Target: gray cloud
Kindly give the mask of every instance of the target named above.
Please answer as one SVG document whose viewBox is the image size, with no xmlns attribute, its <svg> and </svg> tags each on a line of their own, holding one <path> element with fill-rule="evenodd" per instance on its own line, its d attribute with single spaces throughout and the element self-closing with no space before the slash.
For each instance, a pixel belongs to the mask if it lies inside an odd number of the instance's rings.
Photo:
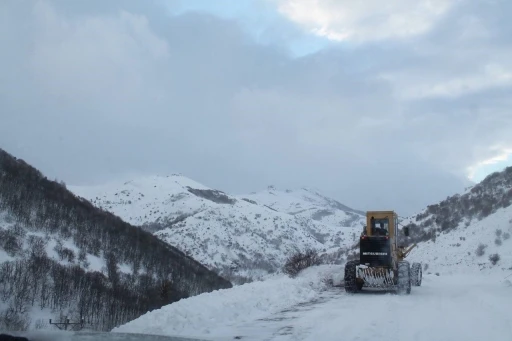
<svg viewBox="0 0 512 341">
<path fill-rule="evenodd" d="M 96 183 L 127 175 L 180 172 L 207 185 L 238 193 L 258 190 L 269 184 L 285 187 L 311 186 L 330 194 L 357 208 L 396 209 L 408 214 L 463 188 L 465 172 L 468 167 L 500 152 L 488 148 L 498 144 L 505 148 L 512 146 L 508 132 L 512 126 L 507 110 L 510 106 L 510 84 L 485 73 L 485 65 L 499 65 L 505 74 L 511 65 L 503 56 L 510 48 L 510 37 L 498 31 L 490 9 L 478 11 L 471 5 L 459 6 L 425 35 L 405 41 L 388 41 L 345 48 L 330 48 L 300 59 L 289 58 L 286 45 L 257 45 L 235 20 L 223 20 L 207 14 L 191 13 L 172 17 L 155 3 L 131 1 L 88 2 L 72 3 L 68 1 L 13 1 L 0 3 L 0 43 L 3 47 L 0 56 L 0 146 L 30 162 L 47 174 L 74 184 Z M 465 16 L 487 28 L 485 37 L 466 29 Z M 476 79 L 477 86 L 470 90 L 456 85 L 459 79 Z M 288 33 L 293 35 L 290 23 L 283 23 Z M 475 36 L 460 39 L 460 31 Z M 479 87 L 481 77 L 488 83 Z M 493 14 L 503 10 L 497 5 Z"/>
</svg>

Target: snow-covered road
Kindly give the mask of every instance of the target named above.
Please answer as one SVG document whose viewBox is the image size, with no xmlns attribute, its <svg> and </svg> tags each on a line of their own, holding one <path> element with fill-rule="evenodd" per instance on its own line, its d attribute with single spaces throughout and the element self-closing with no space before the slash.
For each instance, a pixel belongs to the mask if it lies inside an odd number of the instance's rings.
<svg viewBox="0 0 512 341">
<path fill-rule="evenodd" d="M 282 275 L 264 281 L 251 283 L 188 298 L 150 312 L 114 330 L 123 333 L 144 333 L 219 341 L 232 340 L 255 341 L 289 341 L 294 340 L 331 341 L 488 341 L 512 340 L 512 273 L 508 270 L 496 268 L 483 270 L 471 269 L 461 270 L 455 267 L 437 267 L 440 276 L 426 272 L 421 287 L 413 287 L 410 295 L 398 295 L 388 292 L 364 292 L 356 294 L 347 294 L 342 287 L 328 287 L 325 280 L 330 278 L 339 285 L 343 267 L 338 265 L 323 265 L 306 269 L 295 279 Z"/>
<path fill-rule="evenodd" d="M 362 341 L 367 340 L 392 341 L 453 341 L 512 340 L 512 287 L 507 287 L 501 278 L 495 277 L 491 279 L 476 275 L 450 275 L 440 276 L 430 275 L 424 277 L 423 286 L 414 288 L 410 296 L 400 296 L 390 293 L 362 293 L 355 295 L 346 294 L 343 289 L 330 290 L 322 294 L 317 301 L 293 307 L 270 317 L 232 327 L 230 335 L 225 334 L 211 339 L 222 340 L 237 338 L 243 340 L 311 340 Z"/>
</svg>

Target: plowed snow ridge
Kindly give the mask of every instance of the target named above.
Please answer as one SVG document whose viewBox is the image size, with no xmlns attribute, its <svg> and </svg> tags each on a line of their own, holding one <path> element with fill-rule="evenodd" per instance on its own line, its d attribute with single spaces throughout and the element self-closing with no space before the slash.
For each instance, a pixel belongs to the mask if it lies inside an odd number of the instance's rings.
<svg viewBox="0 0 512 341">
<path fill-rule="evenodd" d="M 400 296 L 393 293 L 373 292 L 353 295 L 345 293 L 342 288 L 325 289 L 315 278 L 324 278 L 343 268 L 322 266 L 315 269 L 309 269 L 301 278 L 294 280 L 282 278 L 240 286 L 233 289 L 223 290 L 182 301 L 152 312 L 113 331 L 119 332 L 144 333 L 201 338 L 207 340 L 229 340 L 239 336 L 243 340 L 329 340 L 433 341 L 457 341 L 506 340 L 512 335 L 512 287 L 502 273 L 490 275 L 472 274 L 443 275 L 425 274 L 422 287 L 413 287 L 411 295 Z"/>
</svg>

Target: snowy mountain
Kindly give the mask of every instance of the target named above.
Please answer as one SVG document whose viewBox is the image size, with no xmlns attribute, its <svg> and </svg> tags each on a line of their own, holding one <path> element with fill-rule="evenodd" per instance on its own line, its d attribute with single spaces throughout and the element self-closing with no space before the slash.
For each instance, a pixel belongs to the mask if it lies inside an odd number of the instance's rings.
<svg viewBox="0 0 512 341">
<path fill-rule="evenodd" d="M 332 200 L 315 193 L 304 190 L 296 191 L 271 191 L 245 196 L 234 196 L 207 187 L 179 174 L 165 176 L 155 176 L 91 187 L 71 186 L 71 190 L 98 206 L 115 214 L 132 224 L 142 226 L 169 244 L 178 248 L 207 266 L 220 272 L 224 275 L 254 275 L 272 272 L 281 267 L 287 257 L 297 250 L 313 248 L 326 253 L 337 252 L 353 243 L 363 224 L 363 219 L 360 213 Z"/>
<path fill-rule="evenodd" d="M 343 277 L 343 265 L 321 265 L 306 269 L 295 279 L 281 274 L 261 282 L 256 282 L 183 300 L 146 314 L 116 329 L 112 332 L 150 333 L 202 338 L 213 340 L 237 339 L 252 340 L 339 340 L 340 335 L 349 340 L 429 340 L 456 340 L 507 339 L 512 333 L 512 321 L 510 313 L 512 297 L 512 206 L 509 201 L 512 185 L 512 167 L 490 176 L 466 192 L 430 206 L 416 216 L 401 222 L 409 225 L 415 232 L 408 242 L 418 241 L 418 245 L 407 258 L 411 262 L 421 262 L 424 268 L 422 286 L 414 288 L 409 296 L 371 294 L 348 294 L 340 287 L 331 287 L 326 283 L 340 284 Z M 273 204 L 265 199 L 266 194 L 250 195 L 251 200 Z M 400 323 L 396 324 L 396 316 L 400 316 Z M 402 314 L 409 310 L 412 314 Z M 367 314 L 370 306 L 372 313 Z"/>
<path fill-rule="evenodd" d="M 410 227 L 412 237 L 411 240 L 418 241 L 425 241 L 430 240 L 441 232 L 446 232 L 458 229 L 462 226 L 466 227 L 491 215 L 499 211 L 503 208 L 508 208 L 512 203 L 512 167 L 508 167 L 502 171 L 491 174 L 479 183 L 472 187 L 467 189 L 464 193 L 451 196 L 444 200 L 436 204 L 430 205 L 420 213 L 413 217 L 403 220 L 402 224 Z"/>
<path fill-rule="evenodd" d="M 460 273 L 473 273 L 482 271 L 484 273 L 502 273 L 504 278 L 507 274 L 512 274 L 512 205 L 505 208 L 499 208 L 493 213 L 479 220 L 475 219 L 468 224 L 464 221 L 460 222 L 458 226 L 450 230 L 442 231 L 435 231 L 435 238 L 419 243 L 417 248 L 413 250 L 408 258 L 410 262 L 420 262 L 424 264 L 424 269 L 429 272 L 443 274 Z"/>
<path fill-rule="evenodd" d="M 339 340 L 341 335 L 348 340 L 396 340 L 398 335 L 400 340 L 457 340 L 506 339 L 512 334 L 512 322 L 510 311 L 512 300 L 512 206 L 497 210 L 481 220 L 475 220 L 467 226 L 463 224 L 449 231 L 441 232 L 435 240 L 422 241 L 407 259 L 411 262 L 421 262 L 424 266 L 422 286 L 413 288 L 411 295 L 403 296 L 376 293 L 348 294 L 340 287 L 330 287 L 327 283 L 341 284 L 344 271 L 343 265 L 321 265 L 306 269 L 295 278 L 279 275 L 261 282 L 255 282 L 183 300 L 151 312 L 112 331 L 116 333 L 146 333 L 221 340 L 235 339 L 250 340 Z M 394 324 L 398 315 L 402 317 L 399 324 Z M 373 313 L 368 315 L 369 306 Z M 410 310 L 414 313 L 402 314 Z"/>
<path fill-rule="evenodd" d="M 67 190 L 63 184 L 48 180 L 43 174 L 22 160 L 16 158 L 0 149 L 0 330 L 18 330 L 48 326 L 48 319 L 60 320 L 65 314 L 74 322 L 83 318 L 93 330 L 106 330 L 135 318 L 148 311 L 181 299 L 218 289 L 232 287 L 231 283 L 185 254 L 147 232 L 127 223 L 110 213 L 99 209 Z"/>
<path fill-rule="evenodd" d="M 409 296 L 371 294 L 352 295 L 345 293 L 341 286 L 332 287 L 330 283 L 340 285 L 343 277 L 343 264 L 315 266 L 307 269 L 293 279 L 280 273 L 263 280 L 209 292 L 183 299 L 150 311 L 113 329 L 113 333 L 145 333 L 199 338 L 213 340 L 241 339 L 246 340 L 338 340 L 341 335 L 348 339 L 368 339 L 395 340 L 399 334 L 403 339 L 428 340 L 450 340 L 462 338 L 469 341 L 485 339 L 506 339 L 512 332 L 510 313 L 512 286 L 512 206 L 507 201 L 511 186 L 511 168 L 493 175 L 464 193 L 428 207 L 418 215 L 401 222 L 413 228 L 414 235 L 408 240 L 420 242 L 408 258 L 411 262 L 418 261 L 424 264 L 423 286 L 414 288 Z M 232 196 L 205 187 L 179 175 L 165 177 L 152 177 L 130 182 L 110 185 L 111 192 L 104 191 L 106 187 L 97 188 L 102 194 L 96 197 L 96 205 L 105 205 L 133 219 L 149 214 L 156 219 L 153 225 L 157 235 L 176 229 L 175 238 L 187 242 L 186 238 L 179 239 L 183 231 L 195 232 L 202 240 L 202 234 L 213 229 L 215 243 L 209 243 L 214 251 L 222 250 L 224 238 L 230 237 L 240 243 L 259 242 L 250 234 L 266 228 L 267 221 L 276 222 L 272 234 L 281 233 L 278 226 L 306 219 L 311 226 L 330 227 L 323 219 L 314 220 L 315 211 L 325 209 L 320 196 L 309 190 L 285 191 L 269 190 L 246 196 Z M 307 229 L 299 224 L 286 230 L 294 239 Z M 162 195 L 174 198 L 165 205 L 159 200 Z M 167 260 L 166 256 L 146 250 L 147 254 Z M 270 253 L 265 245 L 257 245 L 261 252 Z M 359 233 L 360 229 L 357 225 L 345 229 Z M 283 245 L 294 246 L 283 236 Z M 246 229 L 243 224 L 248 228 L 239 236 L 233 231 Z M 81 188 L 83 192 L 93 192 L 94 188 Z M 229 219 L 221 225 L 216 218 Z M 400 324 L 394 323 L 399 314 L 402 320 Z M 344 217 L 342 211 L 330 215 Z M 181 213 L 168 207 L 179 206 Z M 252 249 L 245 249 L 246 254 L 251 256 Z M 171 192 L 162 194 L 159 187 Z M 352 245 L 350 237 L 344 245 Z M 369 305 L 374 314 L 367 314 Z M 402 314 L 413 309 L 413 314 Z M 299 213 L 292 209 L 300 206 Z"/>
<path fill-rule="evenodd" d="M 454 272 L 479 270 L 506 271 L 512 269 L 512 166 L 500 172 L 496 172 L 486 177 L 483 181 L 468 189 L 464 193 L 451 196 L 437 204 L 430 205 L 419 214 L 402 222 L 405 226 L 409 226 L 412 236 L 403 239 L 408 243 L 419 242 L 418 249 L 413 250 L 410 257 L 411 261 L 420 261 L 427 264 L 431 272 Z"/>
<path fill-rule="evenodd" d="M 298 190 L 278 190 L 273 186 L 269 186 L 266 191 L 251 194 L 242 196 L 242 198 L 246 198 L 281 212 L 285 212 L 292 215 L 308 218 L 330 225 L 360 227 L 364 222 L 365 212 L 353 209 L 342 204 L 335 200 L 322 195 L 318 191 L 306 188 Z"/>
</svg>

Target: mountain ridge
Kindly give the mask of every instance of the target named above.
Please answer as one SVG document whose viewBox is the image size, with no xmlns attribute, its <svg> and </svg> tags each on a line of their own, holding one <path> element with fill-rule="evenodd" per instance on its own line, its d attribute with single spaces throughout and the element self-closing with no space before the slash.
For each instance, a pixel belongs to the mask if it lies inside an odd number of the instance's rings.
<svg viewBox="0 0 512 341">
<path fill-rule="evenodd" d="M 358 211 L 317 193 L 304 190 L 278 192 L 282 199 L 286 197 L 286 204 L 278 205 L 271 201 L 276 198 L 275 194 L 260 192 L 259 194 L 233 195 L 205 186 L 180 174 L 173 174 L 166 176 L 146 176 L 133 180 L 92 187 L 84 186 L 69 186 L 77 195 L 87 198 L 97 206 L 109 210 L 128 221 L 150 231 L 163 240 L 177 247 L 209 267 L 229 276 L 271 273 L 279 269 L 284 263 L 287 257 L 297 251 L 312 248 L 326 253 L 337 251 L 353 242 L 365 219 Z"/>
</svg>

